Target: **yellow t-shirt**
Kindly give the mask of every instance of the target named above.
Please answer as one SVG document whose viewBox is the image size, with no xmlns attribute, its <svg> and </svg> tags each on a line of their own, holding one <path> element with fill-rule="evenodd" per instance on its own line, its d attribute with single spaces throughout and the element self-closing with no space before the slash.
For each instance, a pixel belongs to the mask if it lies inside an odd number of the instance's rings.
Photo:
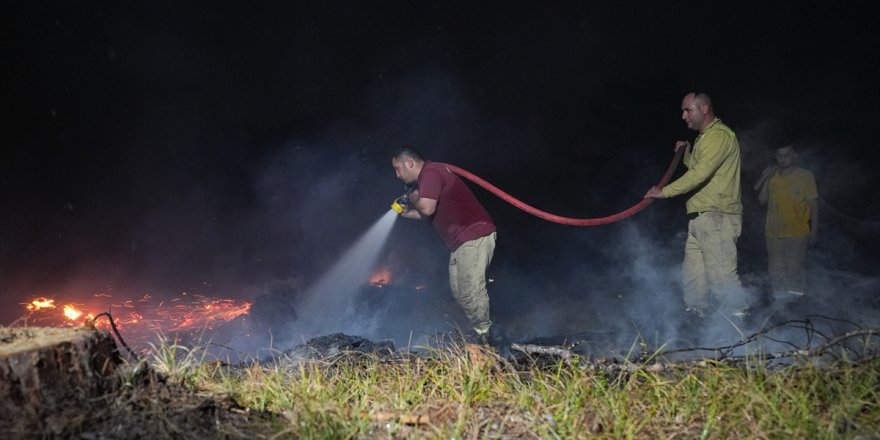
<svg viewBox="0 0 880 440">
<path fill-rule="evenodd" d="M 815 181 L 812 172 L 796 167 L 789 175 L 781 176 L 778 172 L 771 177 L 768 186 L 768 199 L 765 236 L 769 238 L 782 238 L 808 235 L 810 231 L 810 210 L 809 201 L 818 197 Z"/>
</svg>

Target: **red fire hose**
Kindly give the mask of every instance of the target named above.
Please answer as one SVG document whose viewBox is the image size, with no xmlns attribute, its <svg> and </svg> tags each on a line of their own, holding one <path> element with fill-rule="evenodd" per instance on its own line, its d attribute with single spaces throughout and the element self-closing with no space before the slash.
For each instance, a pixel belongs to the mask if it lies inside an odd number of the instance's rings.
<svg viewBox="0 0 880 440">
<path fill-rule="evenodd" d="M 535 216 L 551 222 L 573 226 L 598 226 L 613 223 L 627 218 L 640 211 L 654 200 L 650 198 L 645 198 L 633 206 L 623 211 L 606 217 L 582 219 L 572 218 L 555 215 L 538 209 L 519 200 L 474 174 L 455 166 L 448 164 L 443 164 L 451 171 L 477 184 L 516 207 Z M 679 163 L 685 149 L 680 147 L 676 152 L 664 175 L 656 186 L 661 189 L 668 181 Z"/>
</svg>

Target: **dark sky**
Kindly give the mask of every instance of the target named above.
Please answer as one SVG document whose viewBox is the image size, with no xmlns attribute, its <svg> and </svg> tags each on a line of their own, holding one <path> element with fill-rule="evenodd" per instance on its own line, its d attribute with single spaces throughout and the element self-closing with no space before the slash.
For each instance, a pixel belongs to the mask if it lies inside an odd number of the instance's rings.
<svg viewBox="0 0 880 440">
<path fill-rule="evenodd" d="M 0 125 L 0 298 L 6 304 L 54 289 L 154 289 L 174 292 L 198 286 L 254 287 L 293 276 L 314 277 L 384 212 L 401 188 L 389 166 L 388 153 L 400 144 L 415 144 L 427 157 L 467 168 L 528 202 L 563 215 L 587 217 L 611 214 L 634 204 L 666 168 L 675 139 L 694 139 L 679 117 L 683 93 L 698 89 L 713 95 L 718 115 L 738 132 L 744 153 L 743 177 L 746 218 L 742 268 L 761 271 L 760 215 L 749 190 L 752 182 L 769 162 L 771 147 L 787 141 L 802 144 L 804 164 L 815 171 L 823 197 L 840 211 L 825 218 L 841 242 L 829 241 L 823 252 L 849 252 L 825 259 L 866 274 L 873 271 L 880 206 L 876 193 L 876 128 L 880 122 L 876 27 L 866 2 L 799 2 L 797 7 L 765 2 L 565 2 L 554 5 L 531 2 L 23 2 L 0 5 L 0 52 L 3 56 Z M 571 274 L 612 270 L 619 258 L 607 252 L 625 232 L 625 225 L 587 231 L 543 223 L 517 211 L 480 190 L 474 190 L 494 216 L 502 235 L 494 269 L 528 274 L 537 279 L 583 279 Z M 633 222 L 678 260 L 685 198 L 653 204 Z M 433 254 L 424 261 L 442 279 L 442 247 L 429 229 L 397 224 L 397 239 Z M 393 248 L 388 254 L 399 257 L 415 251 Z"/>
</svg>

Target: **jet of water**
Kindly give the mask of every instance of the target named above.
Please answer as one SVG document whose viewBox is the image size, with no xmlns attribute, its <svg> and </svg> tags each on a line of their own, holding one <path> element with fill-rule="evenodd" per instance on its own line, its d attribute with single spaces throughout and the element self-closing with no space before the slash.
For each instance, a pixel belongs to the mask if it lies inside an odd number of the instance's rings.
<svg viewBox="0 0 880 440">
<path fill-rule="evenodd" d="M 355 243 L 322 278 L 309 289 L 296 307 L 299 320 L 297 324 L 303 333 L 318 334 L 329 332 L 368 332 L 370 325 L 358 319 L 353 300 L 358 290 L 366 284 L 375 269 L 379 254 L 386 242 L 398 214 L 394 210 L 390 210 L 365 233 Z"/>
</svg>

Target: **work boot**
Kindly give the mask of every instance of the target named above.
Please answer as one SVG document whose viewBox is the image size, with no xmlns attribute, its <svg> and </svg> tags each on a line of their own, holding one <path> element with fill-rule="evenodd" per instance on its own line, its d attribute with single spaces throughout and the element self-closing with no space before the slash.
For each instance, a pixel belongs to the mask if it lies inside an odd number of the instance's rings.
<svg viewBox="0 0 880 440">
<path fill-rule="evenodd" d="M 489 346 L 489 328 L 483 329 L 478 328 L 474 327 L 465 337 L 465 342 L 469 343 L 482 345 Z"/>
<path fill-rule="evenodd" d="M 478 335 L 478 340 L 481 345 L 487 346 L 491 346 L 491 345 L 488 334 L 487 333 L 483 333 Z"/>
<path fill-rule="evenodd" d="M 730 316 L 733 322 L 746 336 L 748 336 L 753 332 L 755 324 L 750 307 L 745 309 L 733 311 Z"/>
<path fill-rule="evenodd" d="M 476 343 L 487 346 L 492 346 L 492 336 L 495 332 L 494 327 L 490 327 L 488 330 L 482 331 L 474 329 L 475 336 L 476 335 L 475 339 Z"/>
<path fill-rule="evenodd" d="M 476 339 L 480 344 L 489 346 L 489 335 L 492 328 L 492 321 L 487 321 L 485 322 L 474 325 L 473 330 L 476 335 Z"/>
<path fill-rule="evenodd" d="M 689 307 L 685 309 L 677 326 L 678 333 L 683 340 L 687 341 L 689 345 L 697 345 L 699 337 L 705 330 L 705 326 L 706 322 L 705 315 L 702 309 Z"/>
<path fill-rule="evenodd" d="M 705 317 L 705 313 L 703 309 L 701 308 L 691 306 L 686 308 L 685 311 L 689 316 L 696 318 L 700 320 L 704 319 Z"/>
<path fill-rule="evenodd" d="M 510 353 L 510 339 L 496 326 L 491 327 L 489 331 L 485 335 L 485 340 L 484 344 L 493 348 L 501 357 L 509 357 Z"/>
</svg>

